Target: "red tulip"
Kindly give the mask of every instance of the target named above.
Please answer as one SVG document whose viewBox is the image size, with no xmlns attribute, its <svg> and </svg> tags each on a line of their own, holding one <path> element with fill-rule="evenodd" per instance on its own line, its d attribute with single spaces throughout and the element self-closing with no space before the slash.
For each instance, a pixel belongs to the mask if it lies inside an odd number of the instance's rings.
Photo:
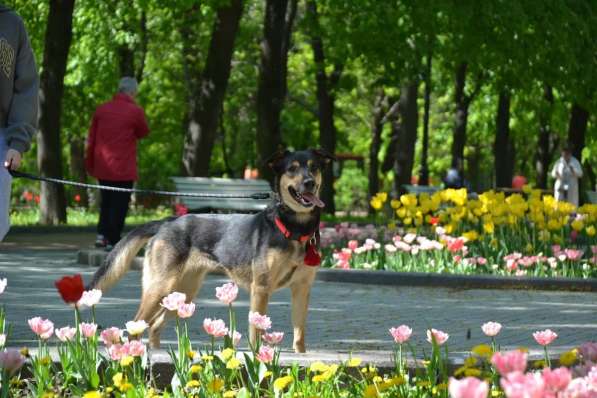
<svg viewBox="0 0 597 398">
<path fill-rule="evenodd" d="M 77 303 L 82 296 L 85 289 L 84 284 L 80 273 L 72 276 L 65 276 L 59 280 L 54 283 L 56 287 L 63 300 L 67 303 Z"/>
<path fill-rule="evenodd" d="M 77 193 L 74 197 L 74 199 L 77 203 L 81 201 L 81 196 L 78 194 Z"/>
</svg>

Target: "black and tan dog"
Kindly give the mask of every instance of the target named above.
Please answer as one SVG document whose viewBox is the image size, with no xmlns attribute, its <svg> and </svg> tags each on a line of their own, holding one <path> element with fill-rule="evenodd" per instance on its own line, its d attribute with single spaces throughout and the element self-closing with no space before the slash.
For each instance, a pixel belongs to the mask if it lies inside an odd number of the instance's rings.
<svg viewBox="0 0 597 398">
<path fill-rule="evenodd" d="M 131 262 L 141 248 L 149 241 L 144 257 L 141 302 L 135 320 L 144 320 L 150 325 L 149 336 L 150 347 L 159 347 L 161 330 L 170 314 L 160 304 L 163 298 L 174 291 L 184 292 L 189 302 L 195 297 L 207 272 L 222 269 L 238 284 L 250 291 L 250 309 L 265 315 L 270 295 L 279 288 L 290 287 L 292 300 L 293 346 L 296 352 L 305 352 L 305 327 L 310 291 L 317 268 L 313 266 L 317 261 L 316 249 L 319 239 L 320 210 L 324 205 L 319 196 L 322 181 L 321 170 L 334 158 L 320 149 L 293 152 L 280 152 L 270 159 L 269 164 L 275 172 L 274 201 L 264 210 L 255 214 L 192 214 L 149 223 L 135 229 L 122 239 L 109 254 L 101 268 L 97 271 L 90 286 L 104 291 L 114 284 L 128 271 Z M 250 338 L 253 343 L 258 336 L 256 329 L 250 328 Z"/>
</svg>

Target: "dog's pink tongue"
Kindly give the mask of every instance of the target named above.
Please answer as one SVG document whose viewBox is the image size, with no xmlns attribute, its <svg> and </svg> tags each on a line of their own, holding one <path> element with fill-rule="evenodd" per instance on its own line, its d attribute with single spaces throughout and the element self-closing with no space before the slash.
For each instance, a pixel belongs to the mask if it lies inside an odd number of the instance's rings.
<svg viewBox="0 0 597 398">
<path fill-rule="evenodd" d="M 311 193 L 304 193 L 301 195 L 311 203 L 318 207 L 323 208 L 325 205 L 323 201 L 322 201 L 316 196 Z"/>
</svg>

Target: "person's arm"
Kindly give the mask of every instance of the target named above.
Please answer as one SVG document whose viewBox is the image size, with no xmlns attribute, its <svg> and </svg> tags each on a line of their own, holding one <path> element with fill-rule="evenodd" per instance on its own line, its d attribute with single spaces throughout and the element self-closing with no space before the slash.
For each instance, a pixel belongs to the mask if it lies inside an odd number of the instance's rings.
<svg viewBox="0 0 597 398">
<path fill-rule="evenodd" d="M 7 127 L 5 130 L 5 135 L 9 149 L 13 149 L 21 154 L 29 149 L 38 124 L 38 115 L 39 101 L 38 97 L 39 87 L 39 80 L 34 57 L 26 30 L 20 18 L 19 23 L 20 40 L 17 52 L 14 76 L 14 91 L 7 117 Z"/>
<path fill-rule="evenodd" d="M 558 159 L 554 165 L 552 169 L 551 174 L 554 179 L 560 179 L 561 177 L 559 171 L 558 173 L 558 169 L 560 161 Z"/>
<path fill-rule="evenodd" d="M 86 148 L 85 167 L 88 174 L 93 175 L 94 163 L 94 156 L 95 144 L 97 132 L 97 120 L 96 113 L 94 113 L 92 120 L 91 126 L 90 126 L 88 138 L 86 144 Z"/>
<path fill-rule="evenodd" d="M 137 125 L 135 132 L 137 139 L 141 139 L 145 137 L 149 134 L 149 129 L 143 109 L 139 109 Z"/>
<path fill-rule="evenodd" d="M 575 158 L 573 158 L 569 163 L 570 168 L 572 172 L 576 178 L 582 178 L 583 174 L 581 165 L 579 161 Z"/>
</svg>

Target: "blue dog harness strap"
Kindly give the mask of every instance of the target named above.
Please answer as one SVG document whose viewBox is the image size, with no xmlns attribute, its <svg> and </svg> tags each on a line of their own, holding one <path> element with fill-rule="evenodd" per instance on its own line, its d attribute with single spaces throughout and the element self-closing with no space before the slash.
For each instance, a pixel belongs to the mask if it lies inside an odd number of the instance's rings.
<svg viewBox="0 0 597 398">
<path fill-rule="evenodd" d="M 319 266 L 321 263 L 321 256 L 317 250 L 316 241 L 316 231 L 310 234 L 304 235 L 299 236 L 295 239 L 292 238 L 292 233 L 288 230 L 279 217 L 275 217 L 274 221 L 276 225 L 285 238 L 299 241 L 301 244 L 306 242 L 305 252 L 304 263 L 309 266 Z"/>
</svg>

